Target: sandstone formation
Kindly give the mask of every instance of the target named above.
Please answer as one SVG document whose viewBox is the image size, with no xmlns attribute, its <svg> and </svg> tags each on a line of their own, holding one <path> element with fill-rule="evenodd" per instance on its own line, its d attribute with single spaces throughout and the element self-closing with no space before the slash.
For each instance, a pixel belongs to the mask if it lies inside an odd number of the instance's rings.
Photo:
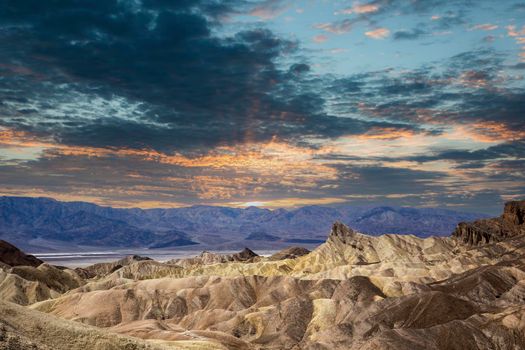
<svg viewBox="0 0 525 350">
<path fill-rule="evenodd" d="M 143 346 L 161 346 L 176 349 L 288 349 L 292 350 L 315 349 L 376 350 L 525 349 L 525 236 L 523 231 L 523 202 L 513 202 L 506 205 L 503 217 L 489 220 L 491 228 L 501 224 L 505 231 L 491 231 L 489 236 L 461 235 L 457 231 L 450 238 L 432 237 L 423 239 L 410 235 L 386 235 L 375 237 L 362 234 L 338 222 L 334 223 L 326 242 L 311 252 L 293 247 L 270 257 L 258 256 L 248 249 L 236 254 L 216 254 L 205 252 L 195 258 L 171 260 L 165 263 L 132 257 L 119 262 L 85 268 L 93 277 L 83 279 L 73 270 L 62 269 L 49 276 L 14 268 L 10 274 L 23 281 L 41 283 L 55 279 L 61 283 L 46 282 L 56 294 L 24 300 L 11 297 L 11 301 L 31 306 L 24 308 L 7 303 L 0 304 L 0 324 L 13 325 L 6 336 L 26 345 L 33 341 L 39 349 L 60 348 L 46 335 L 38 336 L 34 325 L 45 319 L 64 342 L 73 342 L 74 346 L 93 346 L 89 340 L 98 337 L 100 349 L 139 349 Z M 2 308 L 16 310 L 25 323 L 10 314 L 3 316 Z M 106 338 L 112 333 L 131 338 Z M 37 269 L 51 269 L 46 263 Z M 70 274 L 71 280 L 61 274 Z"/>
<path fill-rule="evenodd" d="M 473 222 L 465 222 L 459 223 L 453 235 L 466 244 L 474 245 L 500 241 L 508 237 L 525 234 L 525 201 L 512 201 L 505 204 L 503 215 L 497 218 L 477 220 Z"/>
</svg>

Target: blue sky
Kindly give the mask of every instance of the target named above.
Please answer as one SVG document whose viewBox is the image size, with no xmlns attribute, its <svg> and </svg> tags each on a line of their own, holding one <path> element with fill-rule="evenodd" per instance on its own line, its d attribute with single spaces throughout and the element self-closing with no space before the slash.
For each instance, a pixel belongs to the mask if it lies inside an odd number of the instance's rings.
<svg viewBox="0 0 525 350">
<path fill-rule="evenodd" d="M 272 208 L 308 205 L 383 204 L 444 207 L 497 214 L 503 201 L 525 197 L 525 3 L 517 0 L 501 1 L 376 0 L 368 1 L 203 0 L 65 1 L 7 0 L 0 3 L 0 147 L 0 195 L 47 196 L 65 200 L 84 200 L 113 206 L 170 207 L 203 204 L 237 206 L 258 205 Z"/>
<path fill-rule="evenodd" d="M 466 1 L 439 2 L 443 6 L 429 6 L 416 11 L 409 7 L 410 1 L 401 2 L 389 1 L 364 2 L 350 1 L 265 1 L 268 7 L 276 6 L 258 16 L 240 15 L 231 19 L 232 23 L 224 28 L 226 32 L 233 31 L 240 25 L 268 27 L 276 33 L 291 40 L 298 40 L 303 48 L 308 50 L 314 72 L 321 74 L 345 74 L 384 69 L 388 67 L 399 69 L 415 69 L 425 64 L 442 60 L 465 51 L 490 48 L 509 55 L 508 63 L 516 62 L 521 48 L 512 37 L 508 36 L 508 26 L 515 25 L 519 28 L 523 21 L 525 10 L 519 7 L 519 2 L 497 2 L 483 1 L 474 3 Z M 334 27 L 346 21 L 352 23 L 335 33 L 329 28 L 322 29 L 324 25 L 330 24 Z M 365 34 L 378 29 L 386 29 L 385 36 L 374 39 Z M 412 34 L 419 33 L 417 38 L 395 39 L 401 34 Z M 384 7 L 388 8 L 382 13 Z"/>
</svg>

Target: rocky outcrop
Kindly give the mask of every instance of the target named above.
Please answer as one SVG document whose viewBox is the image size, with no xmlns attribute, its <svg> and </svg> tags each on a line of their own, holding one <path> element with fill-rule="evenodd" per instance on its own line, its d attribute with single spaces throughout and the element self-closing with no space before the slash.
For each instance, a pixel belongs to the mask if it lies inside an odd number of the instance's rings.
<svg viewBox="0 0 525 350">
<path fill-rule="evenodd" d="M 349 244 L 353 239 L 356 233 L 356 232 L 344 224 L 338 221 L 337 221 L 332 225 L 332 229 L 328 238 L 329 243 L 330 242 L 339 242 L 345 244 Z"/>
<path fill-rule="evenodd" d="M 504 212 L 502 216 L 505 221 L 512 225 L 519 226 L 523 226 L 525 222 L 525 200 L 521 201 L 517 201 L 507 202 L 505 205 Z"/>
<path fill-rule="evenodd" d="M 291 247 L 282 250 L 274 254 L 269 257 L 269 260 L 273 261 L 277 260 L 294 259 L 308 254 L 311 252 L 307 249 L 302 247 Z"/>
<path fill-rule="evenodd" d="M 254 252 L 248 248 L 244 248 L 243 250 L 237 253 L 229 254 L 221 254 L 205 251 L 204 251 L 198 256 L 191 258 L 174 259 L 167 262 L 169 264 L 185 267 L 189 267 L 201 265 L 209 265 L 221 263 L 234 262 L 253 262 L 259 258 L 259 255 Z"/>
<path fill-rule="evenodd" d="M 241 261 L 245 262 L 247 261 L 251 261 L 255 258 L 259 256 L 249 248 L 244 248 L 241 252 L 235 253 L 231 255 L 231 260 L 234 261 Z"/>
<path fill-rule="evenodd" d="M 19 249 L 13 245 L 3 240 L 0 240 L 0 262 L 1 262 L 10 266 L 31 266 L 36 267 L 43 263 L 42 261 L 32 255 L 26 254 Z"/>
<path fill-rule="evenodd" d="M 79 268 L 75 269 L 77 273 L 85 278 L 103 277 L 112 273 L 117 270 L 136 262 L 142 261 L 153 260 L 148 257 L 144 257 L 137 255 L 131 255 L 117 261 L 106 263 L 99 263 L 83 268 Z"/>
<path fill-rule="evenodd" d="M 514 201 L 505 203 L 504 212 L 500 217 L 489 219 L 478 220 L 471 222 L 465 222 L 459 223 L 452 235 L 467 245 L 477 245 L 498 242 L 507 238 L 523 234 L 525 234 L 525 201 Z"/>
</svg>

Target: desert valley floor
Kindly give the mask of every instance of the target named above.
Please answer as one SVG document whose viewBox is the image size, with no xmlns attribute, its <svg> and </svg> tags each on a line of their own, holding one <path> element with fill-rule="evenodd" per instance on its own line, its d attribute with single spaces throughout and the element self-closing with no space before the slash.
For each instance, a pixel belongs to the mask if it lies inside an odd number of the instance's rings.
<svg viewBox="0 0 525 350">
<path fill-rule="evenodd" d="M 334 223 L 326 242 L 312 251 L 293 247 L 267 257 L 258 256 L 248 249 L 232 254 L 203 253 L 195 258 L 176 259 L 164 262 L 133 256 L 114 262 L 74 269 L 50 265 L 22 252 L 5 241 L 0 246 L 0 349 L 127 349 L 362 349 L 437 349 L 525 349 L 525 201 L 507 203 L 501 217 L 460 224 L 450 237 L 419 238 L 409 235 L 385 235 L 374 237 L 361 234 L 338 222 Z"/>
</svg>

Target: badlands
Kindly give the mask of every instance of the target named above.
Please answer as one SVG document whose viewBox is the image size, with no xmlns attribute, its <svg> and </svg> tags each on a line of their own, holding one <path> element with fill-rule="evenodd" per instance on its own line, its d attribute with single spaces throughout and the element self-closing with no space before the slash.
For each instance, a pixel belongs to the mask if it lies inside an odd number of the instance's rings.
<svg viewBox="0 0 525 350">
<path fill-rule="evenodd" d="M 291 349 L 429 350 L 448 349 L 525 349 L 525 200 L 506 203 L 502 217 L 459 224 L 451 237 L 431 237 L 423 239 L 410 235 L 384 235 L 375 237 L 359 233 L 339 222 L 334 223 L 326 242 L 311 252 L 295 246 L 269 257 L 262 257 L 247 248 L 238 254 L 222 255 L 206 252 L 194 258 L 160 262 L 134 255 L 115 262 L 74 269 L 50 265 L 22 252 L 7 242 L 0 242 L 0 349 L 114 350 L 155 349 Z"/>
</svg>

